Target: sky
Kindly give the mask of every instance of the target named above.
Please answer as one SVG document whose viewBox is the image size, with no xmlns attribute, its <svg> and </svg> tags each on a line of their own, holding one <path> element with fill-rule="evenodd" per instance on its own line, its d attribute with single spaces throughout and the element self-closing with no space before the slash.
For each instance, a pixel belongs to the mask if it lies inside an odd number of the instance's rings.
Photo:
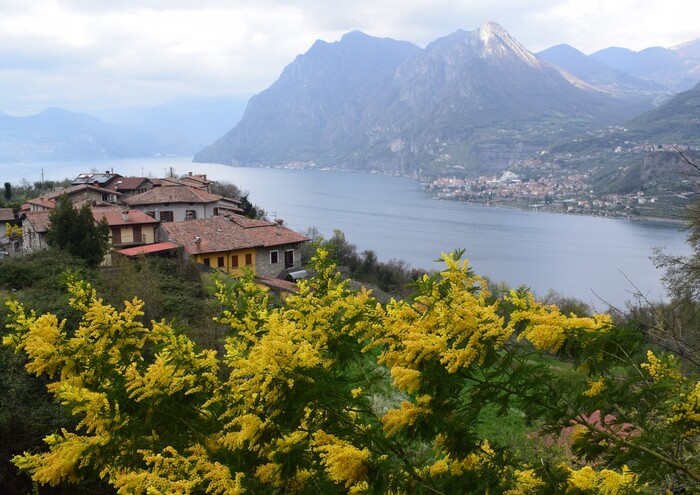
<svg viewBox="0 0 700 495">
<path fill-rule="evenodd" d="M 80 112 L 127 105 L 158 105 L 179 97 L 234 95 L 246 97 L 263 91 L 277 79 L 285 67 L 319 39 L 329 42 L 338 41 L 344 33 L 357 29 L 373 36 L 409 41 L 422 47 L 459 29 L 474 30 L 487 21 L 496 21 L 533 53 L 564 42 L 588 54 L 613 45 L 637 51 L 652 46 L 670 47 L 700 38 L 700 1 L 685 0 L 255 0 L 0 0 L 0 110 L 11 115 L 29 115 L 54 106 Z"/>
</svg>

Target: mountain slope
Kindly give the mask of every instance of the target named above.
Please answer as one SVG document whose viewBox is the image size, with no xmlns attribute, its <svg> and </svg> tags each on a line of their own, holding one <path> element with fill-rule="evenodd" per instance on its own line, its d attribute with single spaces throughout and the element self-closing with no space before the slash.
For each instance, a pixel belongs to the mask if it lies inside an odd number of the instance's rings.
<svg viewBox="0 0 700 495">
<path fill-rule="evenodd" d="M 298 161 L 343 168 L 374 170 L 415 175 L 453 168 L 478 173 L 490 169 L 498 169 L 561 137 L 562 133 L 575 132 L 628 118 L 640 109 L 639 105 L 623 101 L 593 87 L 535 56 L 495 23 L 487 23 L 475 31 L 459 31 L 435 41 L 422 50 L 405 43 L 368 37 L 359 33 L 351 33 L 335 44 L 319 42 L 287 67 L 278 81 L 267 90 L 252 98 L 240 123 L 218 141 L 195 156 L 195 161 L 211 161 L 230 164 L 254 164 L 277 165 Z"/>
<path fill-rule="evenodd" d="M 537 53 L 538 57 L 542 58 L 559 67 L 588 83 L 622 97 L 643 100 L 656 100 L 669 97 L 669 90 L 659 83 L 634 77 L 624 72 L 610 67 L 595 58 L 587 56 L 578 50 L 566 44 L 560 44 Z"/>
<path fill-rule="evenodd" d="M 695 40 L 669 49 L 658 47 L 652 47 L 636 52 L 625 48 L 613 47 L 598 51 L 590 55 L 590 57 L 601 62 L 610 67 L 627 73 L 638 78 L 649 80 L 662 84 L 674 91 L 682 91 L 692 88 L 700 79 L 700 40 Z"/>
<path fill-rule="evenodd" d="M 319 150 L 329 150 L 347 129 L 355 125 L 370 100 L 380 88 L 390 83 L 397 66 L 420 48 L 410 43 L 372 37 L 359 32 L 350 32 L 335 44 L 318 40 L 305 54 L 299 56 L 285 68 L 279 79 L 269 88 L 251 99 L 240 123 L 222 138 L 196 155 L 195 161 L 221 161 L 225 163 L 280 163 L 311 160 Z"/>
<path fill-rule="evenodd" d="M 74 113 L 58 108 L 51 108 L 33 116 L 19 117 L 0 114 L 0 161 L 55 160 L 95 159 L 149 156 L 165 152 L 180 153 L 184 151 L 177 143 L 159 143 L 153 136 L 128 128 L 106 123 L 90 115 Z"/>
</svg>

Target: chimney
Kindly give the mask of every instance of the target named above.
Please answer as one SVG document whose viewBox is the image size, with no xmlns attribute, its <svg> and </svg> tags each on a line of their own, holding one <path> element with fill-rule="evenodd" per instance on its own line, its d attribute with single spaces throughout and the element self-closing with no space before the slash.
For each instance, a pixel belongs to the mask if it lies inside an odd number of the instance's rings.
<svg viewBox="0 0 700 495">
<path fill-rule="evenodd" d="M 275 221 L 277 225 L 277 228 L 281 228 L 283 225 L 284 221 L 281 219 L 276 219 Z"/>
<path fill-rule="evenodd" d="M 128 210 L 124 210 L 122 213 L 122 220 L 126 222 L 129 221 L 129 212 Z"/>
</svg>

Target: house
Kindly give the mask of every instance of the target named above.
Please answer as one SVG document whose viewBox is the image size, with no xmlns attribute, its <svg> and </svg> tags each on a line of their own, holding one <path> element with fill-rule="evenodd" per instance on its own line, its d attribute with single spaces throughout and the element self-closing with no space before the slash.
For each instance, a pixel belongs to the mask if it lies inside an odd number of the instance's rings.
<svg viewBox="0 0 700 495">
<path fill-rule="evenodd" d="M 22 225 L 23 229 L 22 250 L 25 253 L 29 253 L 47 248 L 46 236 L 50 222 L 49 220 L 50 210 L 39 210 L 37 211 L 28 211 L 22 214 Z"/>
<path fill-rule="evenodd" d="M 156 243 L 156 232 L 159 222 L 153 218 L 140 211 L 117 208 L 92 208 L 93 218 L 99 222 L 104 218 L 107 222 L 110 232 L 110 244 L 117 249 Z"/>
<path fill-rule="evenodd" d="M 127 177 L 117 176 L 106 185 L 103 187 L 106 189 L 117 192 L 127 197 L 132 196 L 146 192 L 152 189 L 154 185 L 150 178 L 142 177 Z"/>
<path fill-rule="evenodd" d="M 14 235 L 7 236 L 8 225 L 14 225 L 15 217 L 13 210 L 10 208 L 0 208 L 0 258 L 7 256 L 11 256 L 19 252 L 21 248 L 21 239 L 13 237 Z"/>
<path fill-rule="evenodd" d="M 95 185 L 81 184 L 43 195 L 30 200 L 22 206 L 22 211 L 40 211 L 53 209 L 59 197 L 63 194 L 67 194 L 74 205 L 79 206 L 86 202 L 92 205 L 113 205 L 118 203 L 124 196 L 122 193 L 103 188 Z"/>
<path fill-rule="evenodd" d="M 168 241 L 181 245 L 194 261 L 203 265 L 223 271 L 239 277 L 245 267 L 259 276 L 277 278 L 283 277 L 291 271 L 301 270 L 301 258 L 300 247 L 308 238 L 283 226 L 280 222 L 270 222 L 250 219 L 237 215 L 228 215 L 182 222 L 168 223 L 161 225 L 168 235 Z"/>
<path fill-rule="evenodd" d="M 196 188 L 184 186 L 160 186 L 148 191 L 125 199 L 125 203 L 130 207 L 144 212 L 150 216 L 164 223 L 169 222 L 181 222 L 186 220 L 203 219 L 225 214 L 241 214 L 240 202 L 201 190 Z"/>
<path fill-rule="evenodd" d="M 105 171 L 104 173 L 92 172 L 79 174 L 77 178 L 72 183 L 72 185 L 92 185 L 98 187 L 105 187 L 116 179 L 122 177 L 121 175 L 113 173 L 109 171 Z"/>
</svg>

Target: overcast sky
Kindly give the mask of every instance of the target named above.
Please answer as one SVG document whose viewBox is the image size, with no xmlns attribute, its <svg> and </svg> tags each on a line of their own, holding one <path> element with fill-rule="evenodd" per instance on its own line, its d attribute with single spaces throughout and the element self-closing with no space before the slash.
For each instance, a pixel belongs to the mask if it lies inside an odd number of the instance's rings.
<svg viewBox="0 0 700 495">
<path fill-rule="evenodd" d="M 295 56 L 308 50 L 315 40 L 336 41 L 347 31 L 359 30 L 371 35 L 409 41 L 421 46 L 458 29 L 473 30 L 486 21 L 496 21 L 533 52 L 561 43 L 569 44 L 588 54 L 611 45 L 638 50 L 651 46 L 671 47 L 700 37 L 700 2 L 693 0 L 263 0 L 251 1 L 221 0 L 0 0 L 0 110 L 12 115 L 27 115 L 55 105 L 77 112 L 130 104 L 156 105 L 181 96 L 252 95 L 271 85 Z"/>
</svg>

